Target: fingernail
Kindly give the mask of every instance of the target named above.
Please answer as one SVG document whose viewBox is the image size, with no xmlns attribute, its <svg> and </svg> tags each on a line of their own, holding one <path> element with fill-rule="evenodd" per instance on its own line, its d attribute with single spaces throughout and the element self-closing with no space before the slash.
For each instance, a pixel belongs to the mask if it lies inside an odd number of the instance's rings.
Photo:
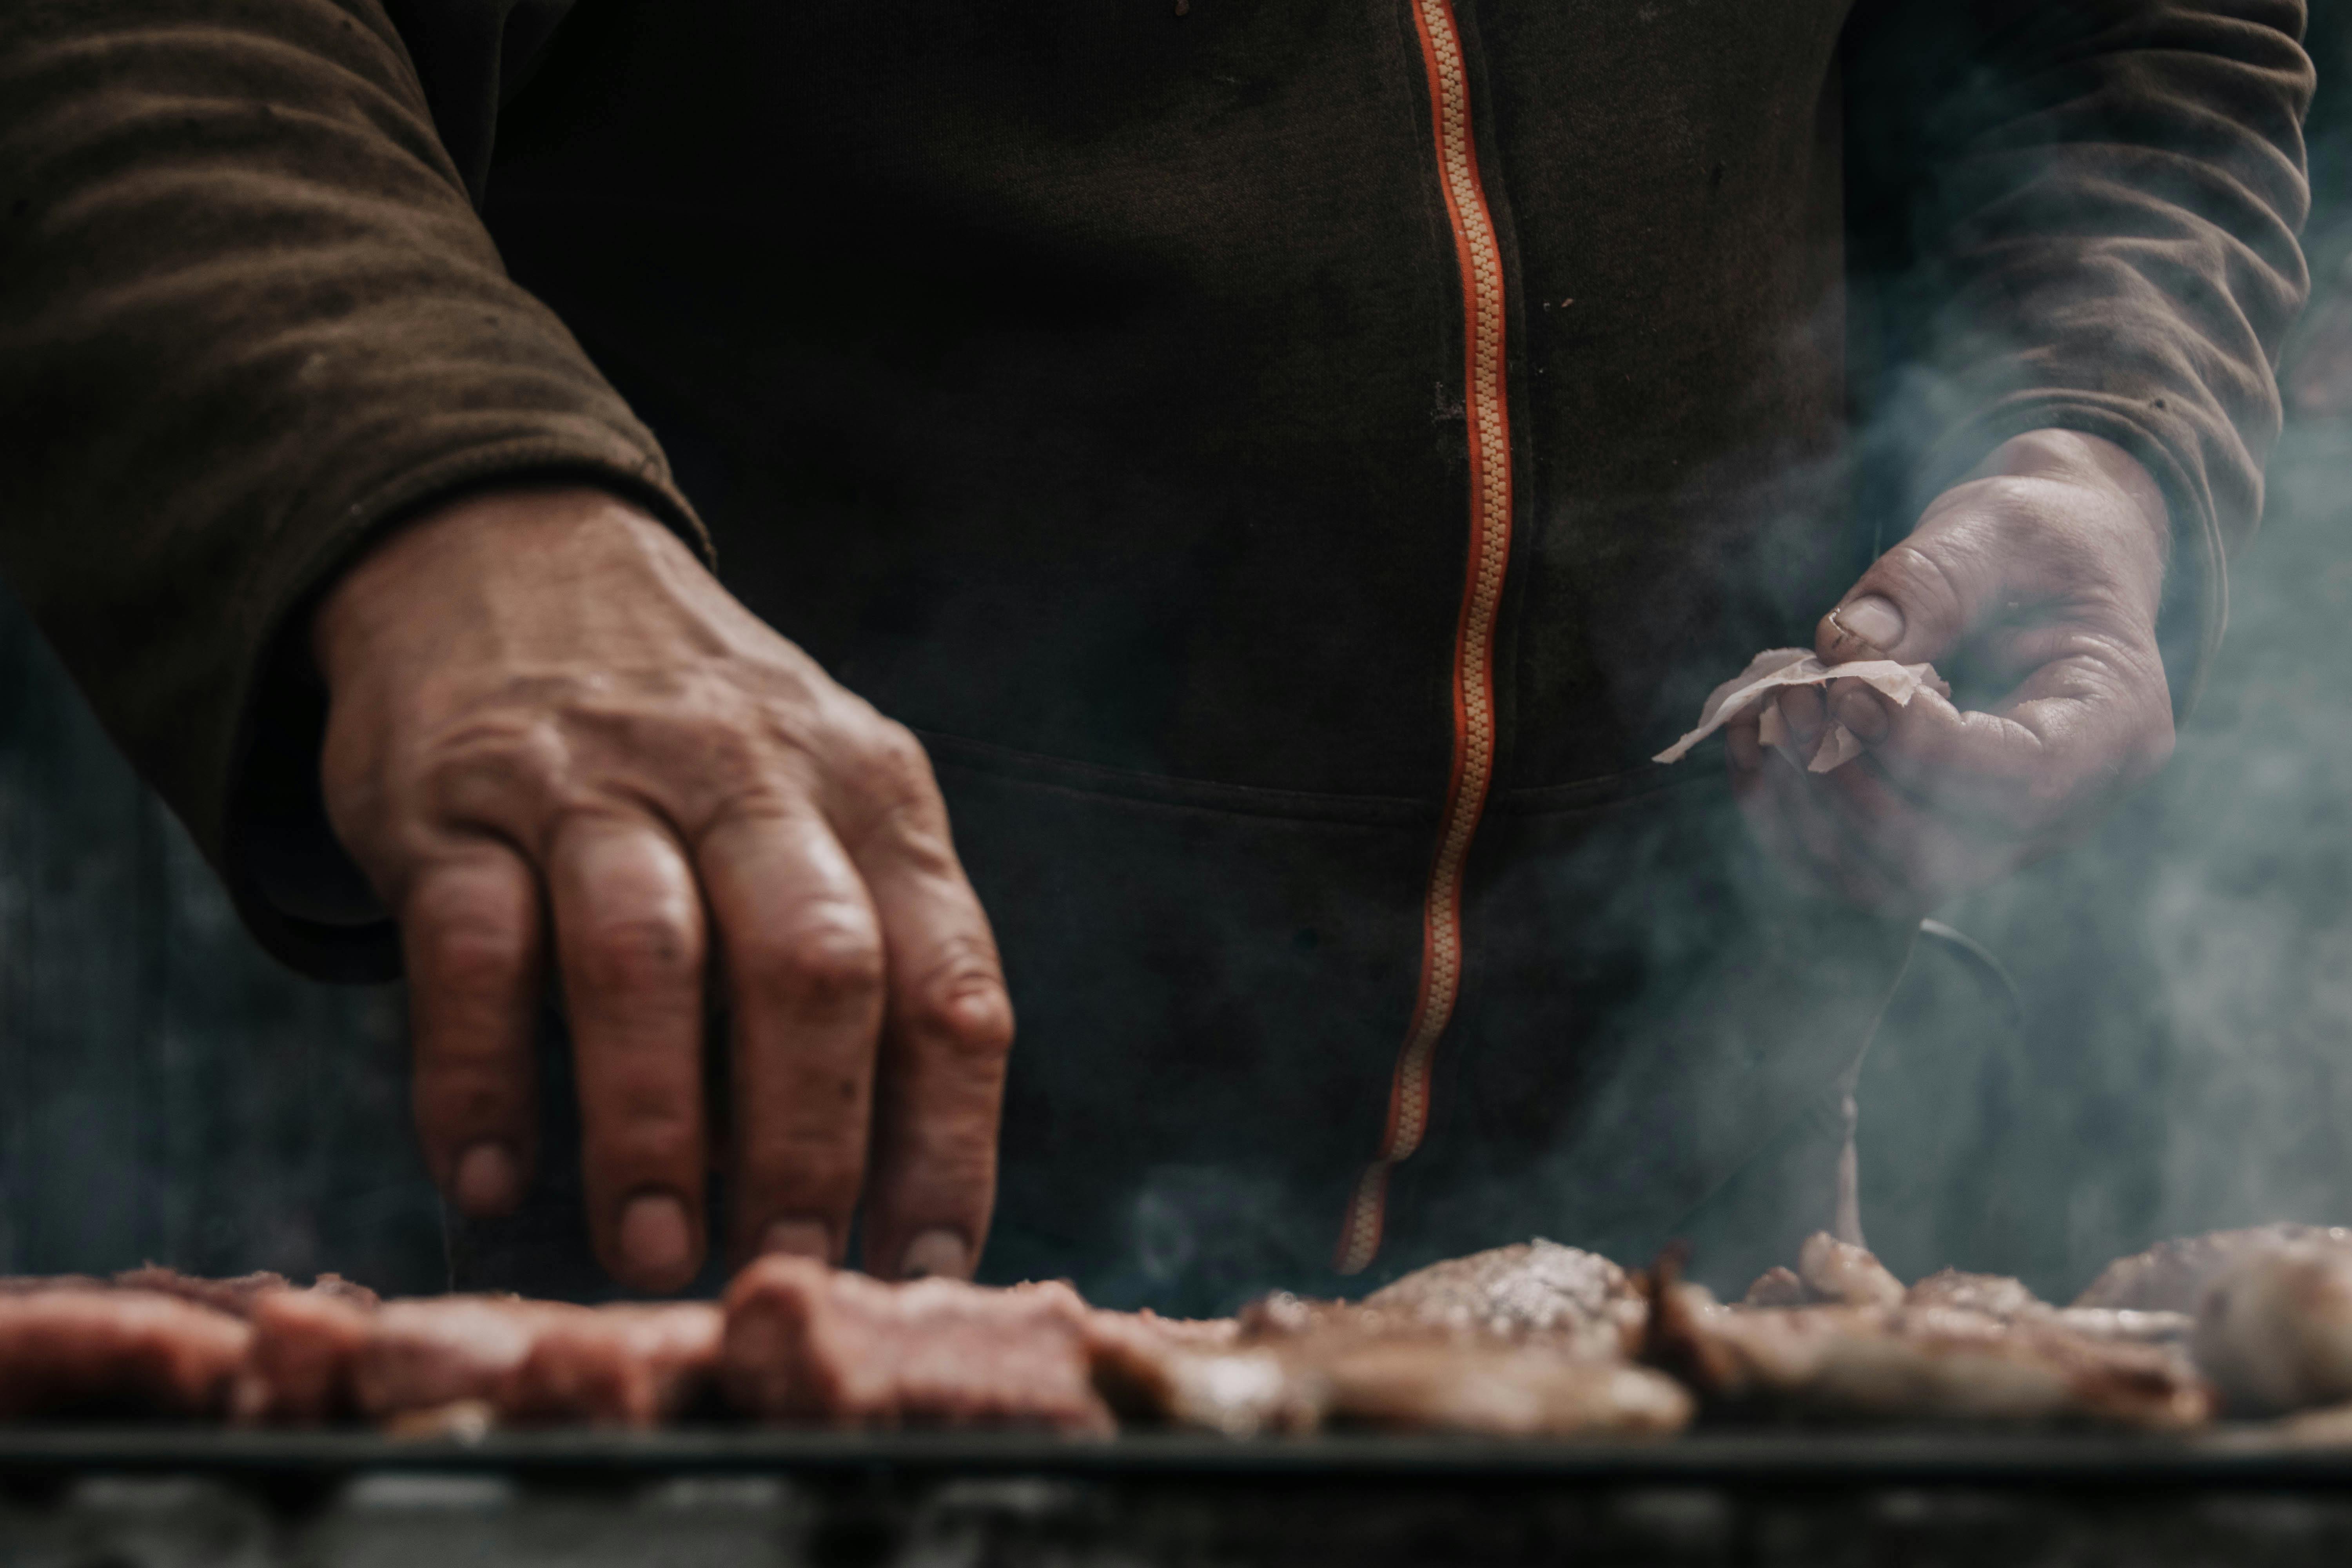
<svg viewBox="0 0 2352 1568">
<path fill-rule="evenodd" d="M 1906 624 L 1902 611 L 1893 601 L 1880 595 L 1869 595 L 1843 606 L 1832 614 L 1837 625 L 1851 637 L 1882 650 L 1892 649 L 1903 638 Z"/>
<path fill-rule="evenodd" d="M 936 1276 L 963 1279 L 968 1273 L 968 1249 L 961 1237 L 948 1229 L 933 1229 L 923 1233 L 915 1238 L 905 1253 L 900 1271 L 903 1278 L 915 1279 Z"/>
<path fill-rule="evenodd" d="M 686 1210 L 677 1196 L 664 1192 L 646 1193 L 630 1199 L 622 1211 L 618 1236 L 620 1254 L 632 1269 L 650 1277 L 670 1277 L 683 1268 L 690 1262 L 692 1240 Z"/>
<path fill-rule="evenodd" d="M 467 1215 L 482 1216 L 501 1214 L 514 1207 L 520 1198 L 520 1163 L 505 1144 L 484 1141 L 467 1149 L 457 1161 L 452 1176 L 452 1196 L 458 1209 Z"/>
<path fill-rule="evenodd" d="M 778 1254 L 807 1258 L 824 1261 L 830 1258 L 830 1228 L 821 1220 L 796 1218 L 778 1220 L 770 1225 L 762 1237 L 761 1250 L 762 1254 Z"/>
<path fill-rule="evenodd" d="M 1837 719 L 1858 739 L 1869 743 L 1883 738 L 1889 725 L 1886 713 L 1879 700 L 1871 692 L 1858 689 L 1847 693 L 1839 699 L 1836 708 Z"/>
</svg>

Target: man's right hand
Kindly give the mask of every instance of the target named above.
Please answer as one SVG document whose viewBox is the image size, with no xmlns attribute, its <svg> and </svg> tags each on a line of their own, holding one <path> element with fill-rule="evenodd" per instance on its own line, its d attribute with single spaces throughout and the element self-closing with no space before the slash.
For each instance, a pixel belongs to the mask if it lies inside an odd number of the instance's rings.
<svg viewBox="0 0 2352 1568">
<path fill-rule="evenodd" d="M 343 574 L 316 613 L 312 647 L 332 697 L 322 772 L 331 823 L 400 924 L 412 1003 L 416 1120 L 431 1173 L 461 1212 L 487 1217 L 520 1203 L 534 1155 L 533 1035 L 548 963 L 559 968 L 576 1060 L 588 1216 L 598 1258 L 617 1280 L 646 1292 L 682 1288 L 703 1262 L 704 1177 L 713 1160 L 701 1063 L 708 984 L 731 1003 L 730 1256 L 781 1250 L 838 1260 L 863 1194 L 866 1266 L 883 1276 L 971 1272 L 994 1197 L 996 1132 L 1013 1020 L 992 932 L 954 854 L 945 809 L 921 746 L 735 601 L 669 529 L 600 490 L 546 488 L 494 492 L 455 502 L 387 537 Z"/>
</svg>

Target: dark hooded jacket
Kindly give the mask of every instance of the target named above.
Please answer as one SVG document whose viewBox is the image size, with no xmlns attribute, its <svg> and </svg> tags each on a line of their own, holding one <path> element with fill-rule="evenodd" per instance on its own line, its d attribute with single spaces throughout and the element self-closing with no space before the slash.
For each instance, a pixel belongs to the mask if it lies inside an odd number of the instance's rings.
<svg viewBox="0 0 2352 1568">
<path fill-rule="evenodd" d="M 2278 340 L 2303 298 L 2300 5 L 2283 0 L 19 0 L 0 16 L 0 539 L 6 572 L 127 751 L 190 825 L 270 949 L 321 976 L 390 973 L 393 936 L 323 826 L 316 776 L 322 699 L 294 634 L 320 584 L 386 527 L 469 488 L 562 475 L 610 487 L 708 544 L 735 594 L 930 745 L 967 863 L 1000 933 L 1020 1016 L 995 1271 L 1076 1271 L 1105 1296 L 1215 1295 L 1338 1255 L 1349 1265 L 1526 1235 L 1645 1247 L 1799 1129 L 1864 1044 L 1910 933 L 1788 892 L 1739 833 L 1717 761 L 1652 766 L 1709 689 L 1761 647 L 1794 643 L 1919 504 L 2011 434 L 2058 426 L 2121 442 L 2158 479 L 2179 531 L 2164 638 L 2181 701 L 2222 626 L 2226 555 L 2256 524 Z"/>
</svg>

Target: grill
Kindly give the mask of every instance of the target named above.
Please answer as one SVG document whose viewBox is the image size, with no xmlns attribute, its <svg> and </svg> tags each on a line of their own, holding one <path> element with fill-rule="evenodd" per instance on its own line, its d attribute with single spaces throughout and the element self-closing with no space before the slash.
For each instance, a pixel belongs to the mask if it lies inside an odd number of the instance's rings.
<svg viewBox="0 0 2352 1568">
<path fill-rule="evenodd" d="M 718 1429 L 644 1435 L 500 1433 L 476 1443 L 397 1442 L 358 1433 L 293 1434 L 91 1427 L 0 1431 L 0 1561 L 111 1568 L 220 1563 L 810 1564 L 826 1568 L 1275 1563 L 1380 1568 L 1389 1564 L 1962 1565 L 2341 1563 L 2352 1560 L 2352 1455 L 2264 1448 L 2244 1432 L 2189 1441 L 1985 1433 L 1731 1431 L 1641 1447 L 1505 1444 L 1355 1436 L 1251 1443 L 1147 1435 L 1102 1444 L 996 1435 L 845 1435 Z"/>
</svg>

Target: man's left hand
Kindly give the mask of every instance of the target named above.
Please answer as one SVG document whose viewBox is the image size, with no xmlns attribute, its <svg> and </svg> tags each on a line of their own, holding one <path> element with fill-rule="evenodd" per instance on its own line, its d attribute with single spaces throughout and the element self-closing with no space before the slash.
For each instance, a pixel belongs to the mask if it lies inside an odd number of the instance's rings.
<svg viewBox="0 0 2352 1568">
<path fill-rule="evenodd" d="M 1751 828 L 1780 860 L 1810 882 L 1888 916 L 1911 919 L 2084 836 L 2116 803 L 2165 763 L 2174 744 L 2171 700 L 2155 633 L 2170 535 L 2168 510 L 2155 481 L 2123 448 L 2097 437 L 2048 430 L 2013 438 L 1927 509 L 1911 535 L 1879 559 L 1819 625 L 1815 650 L 1827 664 L 1882 658 L 1937 664 L 1965 707 L 1927 689 L 1900 708 L 1860 680 L 1777 692 L 1783 719 L 1800 750 L 1809 755 L 1832 714 L 1863 743 L 1864 755 L 1828 773 L 1810 774 L 1759 742 L 1760 701 L 1727 726 L 1731 778 Z"/>
</svg>

